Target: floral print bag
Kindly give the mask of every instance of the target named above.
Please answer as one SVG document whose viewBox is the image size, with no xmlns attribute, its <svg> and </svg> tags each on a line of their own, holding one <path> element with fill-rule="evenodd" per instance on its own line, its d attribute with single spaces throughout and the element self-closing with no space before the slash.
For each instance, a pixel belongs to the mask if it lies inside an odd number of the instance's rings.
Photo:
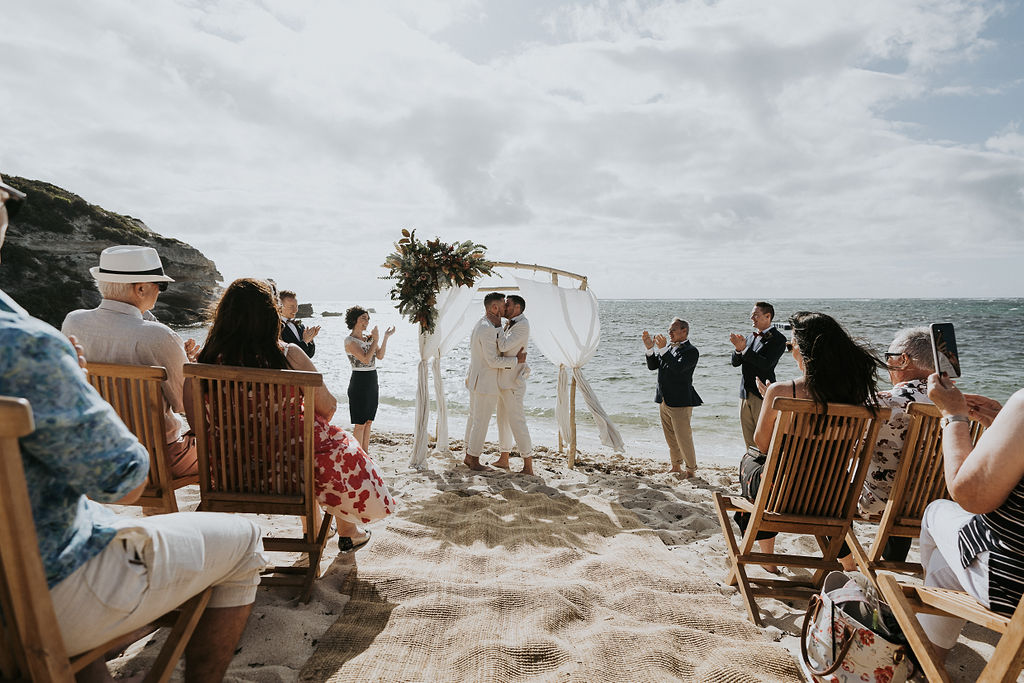
<svg viewBox="0 0 1024 683">
<path fill-rule="evenodd" d="M 810 599 L 801 633 L 801 653 L 804 666 L 816 681 L 831 683 L 905 683 L 914 670 L 909 648 L 887 605 L 882 601 L 864 575 L 834 571 L 826 577 L 821 592 Z"/>
</svg>

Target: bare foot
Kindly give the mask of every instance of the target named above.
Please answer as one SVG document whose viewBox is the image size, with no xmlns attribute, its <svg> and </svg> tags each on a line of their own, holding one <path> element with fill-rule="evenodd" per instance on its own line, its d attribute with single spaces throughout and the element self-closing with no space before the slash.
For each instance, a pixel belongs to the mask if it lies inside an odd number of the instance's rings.
<svg viewBox="0 0 1024 683">
<path fill-rule="evenodd" d="M 524 458 L 523 465 L 522 474 L 529 475 L 534 475 L 534 472 L 532 462 L 532 458 Z"/>
<path fill-rule="evenodd" d="M 492 471 L 492 468 L 486 465 L 480 463 L 479 458 L 474 456 L 466 455 L 464 459 L 464 464 L 472 470 L 475 471 Z"/>
<path fill-rule="evenodd" d="M 695 476 L 695 471 L 688 469 L 682 470 L 669 470 L 675 473 L 676 477 L 680 479 L 687 479 Z"/>
<path fill-rule="evenodd" d="M 491 463 L 492 466 L 506 470 L 510 470 L 509 458 L 509 453 L 501 453 L 498 458 L 495 462 Z"/>
</svg>

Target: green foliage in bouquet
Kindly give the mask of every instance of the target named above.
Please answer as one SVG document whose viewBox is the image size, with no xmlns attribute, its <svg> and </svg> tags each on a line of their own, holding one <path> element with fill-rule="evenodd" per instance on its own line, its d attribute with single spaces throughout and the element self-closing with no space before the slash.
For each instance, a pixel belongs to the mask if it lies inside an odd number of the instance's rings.
<svg viewBox="0 0 1024 683">
<path fill-rule="evenodd" d="M 492 274 L 493 263 L 485 259 L 486 247 L 468 240 L 460 243 L 445 244 L 438 239 L 422 241 L 415 238 L 415 231 L 403 229 L 401 239 L 395 243 L 396 250 L 386 258 L 383 267 L 389 269 L 389 275 L 381 277 L 396 281 L 390 292 L 390 299 L 397 302 L 398 311 L 412 322 L 420 326 L 420 330 L 432 333 L 435 328 L 437 316 L 436 304 L 438 293 L 443 289 L 455 286 L 472 286 L 478 278 Z"/>
</svg>

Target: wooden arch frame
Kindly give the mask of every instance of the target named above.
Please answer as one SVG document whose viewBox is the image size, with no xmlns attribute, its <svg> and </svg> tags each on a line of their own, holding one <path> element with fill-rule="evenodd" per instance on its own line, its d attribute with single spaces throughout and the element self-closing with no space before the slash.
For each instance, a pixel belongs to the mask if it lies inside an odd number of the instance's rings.
<svg viewBox="0 0 1024 683">
<path fill-rule="evenodd" d="M 550 273 L 552 285 L 559 286 L 559 275 L 579 282 L 578 289 L 586 291 L 588 287 L 588 280 L 586 276 L 564 270 L 536 264 L 525 264 L 517 262 L 497 261 L 492 262 L 493 268 L 503 268 Z M 569 437 L 567 460 L 569 469 L 574 469 L 577 449 L 575 410 L 576 386 L 576 379 L 572 376 L 570 390 L 570 420 L 572 431 Z M 518 287 L 513 286 L 509 287 L 488 286 L 477 288 L 480 292 L 503 291 L 518 291 Z M 562 453 L 565 446 L 560 429 L 558 429 L 558 452 Z"/>
</svg>

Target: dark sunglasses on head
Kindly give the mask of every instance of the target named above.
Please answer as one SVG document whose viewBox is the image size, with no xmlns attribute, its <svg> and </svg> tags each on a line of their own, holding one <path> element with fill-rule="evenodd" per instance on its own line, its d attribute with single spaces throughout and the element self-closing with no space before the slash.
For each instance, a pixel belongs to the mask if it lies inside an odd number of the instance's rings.
<svg viewBox="0 0 1024 683">
<path fill-rule="evenodd" d="M 14 220 L 27 196 L 26 194 L 0 181 L 0 190 L 6 191 L 10 197 L 2 203 L 7 211 L 9 220 Z"/>
<path fill-rule="evenodd" d="M 794 348 L 794 346 L 793 342 L 787 341 L 785 345 L 786 351 L 788 352 L 792 352 Z"/>
</svg>

